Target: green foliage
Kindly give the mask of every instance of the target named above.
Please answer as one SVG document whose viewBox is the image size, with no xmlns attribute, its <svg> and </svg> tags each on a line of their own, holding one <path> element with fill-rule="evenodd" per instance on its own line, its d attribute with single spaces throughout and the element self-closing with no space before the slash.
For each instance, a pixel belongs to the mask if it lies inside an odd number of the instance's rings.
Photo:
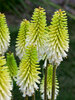
<svg viewBox="0 0 75 100">
<path fill-rule="evenodd" d="M 9 73 L 8 68 L 6 65 L 5 67 L 6 61 L 4 56 L 0 56 L 0 100 L 10 100 L 12 95 L 11 94 L 12 86 L 11 82 L 12 83 Z"/>
<path fill-rule="evenodd" d="M 39 0 L 31 1 L 33 0 L 26 0 L 28 1 L 24 0 L 0 0 L 0 5 L 1 3 L 0 8 L 0 12 L 6 12 L 6 11 L 16 15 L 21 18 L 22 18 L 21 14 L 24 13 L 26 13 L 26 16 L 29 17 L 30 17 L 28 14 L 28 12 L 32 11 L 31 6 L 33 9 L 32 2 L 35 6 L 37 1 Z M 36 2 L 35 2 L 35 1 L 36 1 Z"/>
<path fill-rule="evenodd" d="M 7 50 L 9 45 L 10 40 L 10 36 L 8 35 L 10 35 L 8 27 L 6 21 L 5 15 L 0 13 L 0 51 L 2 54 L 3 56 L 4 54 Z"/>
<path fill-rule="evenodd" d="M 47 95 L 49 100 L 51 100 L 52 87 L 52 82 L 53 70 L 53 66 L 52 65 L 48 65 L 47 74 Z M 44 99 L 44 80 L 45 76 L 44 74 L 42 81 L 41 80 L 40 90 L 42 99 Z M 55 100 L 57 96 L 59 91 L 58 88 L 59 90 L 59 85 L 58 87 L 59 84 L 57 78 L 56 76 L 55 90 Z"/>
<path fill-rule="evenodd" d="M 25 53 L 26 45 L 26 40 L 27 34 L 29 30 L 28 31 L 29 27 L 29 20 L 28 22 L 25 18 L 21 23 L 18 35 L 16 41 L 17 39 L 16 44 L 16 55 L 21 59 L 22 58 L 24 53 Z"/>
<path fill-rule="evenodd" d="M 0 4 L 1 4 L 0 10 L 4 12 L 4 11 L 8 11 L 13 13 L 14 15 L 16 13 L 19 17 L 21 13 L 20 14 L 20 10 L 22 12 L 24 12 L 22 5 L 22 1 L 24 5 L 24 0 L 13 0 L 15 1 L 11 0 L 12 1 L 8 0 L 0 0 Z"/>
<path fill-rule="evenodd" d="M 24 98 L 26 95 L 31 96 L 32 96 L 32 95 L 35 91 L 36 90 L 38 89 L 37 83 L 41 83 L 39 81 L 40 77 L 37 75 L 41 73 L 38 71 L 40 69 L 37 61 L 38 61 L 37 53 L 36 46 L 32 45 L 29 45 L 26 49 L 25 55 L 23 57 L 20 64 L 19 69 L 17 81 L 17 83 L 20 87 L 21 92 L 22 90 L 23 96 Z"/>
<path fill-rule="evenodd" d="M 14 57 L 13 53 L 7 53 L 7 64 L 11 77 L 15 77 L 17 75 L 18 69 L 16 61 Z"/>
</svg>

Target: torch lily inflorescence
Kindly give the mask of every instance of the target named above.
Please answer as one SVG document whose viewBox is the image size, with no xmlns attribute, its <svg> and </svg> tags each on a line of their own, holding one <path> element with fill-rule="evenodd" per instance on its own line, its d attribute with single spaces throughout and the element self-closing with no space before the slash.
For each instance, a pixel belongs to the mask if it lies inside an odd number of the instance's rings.
<svg viewBox="0 0 75 100">
<path fill-rule="evenodd" d="M 60 8 L 58 12 L 57 10 L 53 16 L 51 24 L 49 27 L 49 33 L 48 31 L 49 36 L 48 40 L 47 44 L 48 42 L 47 54 L 48 56 L 46 57 L 50 60 L 48 61 L 53 64 L 58 66 L 63 59 L 63 57 L 66 57 L 67 56 L 66 52 L 68 52 L 69 46 L 69 37 L 67 23 L 67 17 L 65 11 L 62 11 Z"/>
<path fill-rule="evenodd" d="M 45 35 L 46 31 L 45 28 L 46 30 L 46 14 L 45 9 L 44 9 L 40 7 L 38 8 L 36 8 L 33 13 L 32 18 L 29 29 L 28 39 L 30 44 L 32 43 L 37 45 L 37 48 L 39 60 L 43 59 L 41 57 L 43 56 L 44 52 L 44 46 L 46 39 L 46 33 Z"/>
<path fill-rule="evenodd" d="M 25 53 L 26 45 L 26 40 L 27 34 L 29 30 L 28 31 L 29 25 L 29 21 L 25 19 L 21 22 L 21 23 L 19 31 L 18 36 L 16 40 L 17 40 L 16 43 L 16 55 L 21 59 L 22 58 L 24 53 Z"/>
<path fill-rule="evenodd" d="M 11 100 L 11 96 L 12 96 L 11 92 L 12 88 L 12 81 L 9 74 L 8 67 L 6 65 L 5 67 L 6 61 L 4 57 L 5 56 L 0 56 L 0 100 Z"/>
<path fill-rule="evenodd" d="M 40 73 L 38 70 L 40 69 L 37 61 L 38 61 L 37 53 L 36 46 L 35 46 L 33 44 L 29 45 L 26 49 L 25 54 L 22 59 L 19 67 L 18 75 L 17 79 L 17 83 L 20 87 L 21 92 L 22 90 L 23 96 L 24 98 L 26 95 L 30 96 L 34 95 L 32 94 L 36 92 L 34 91 L 38 89 L 38 87 L 37 83 L 41 83 L 39 81 L 40 77 L 38 76 Z"/>
<path fill-rule="evenodd" d="M 8 27 L 6 21 L 5 15 L 0 13 L 0 51 L 2 54 L 3 56 L 4 54 L 7 50 L 9 45 L 10 40 L 10 36 L 8 35 L 10 35 Z"/>
</svg>

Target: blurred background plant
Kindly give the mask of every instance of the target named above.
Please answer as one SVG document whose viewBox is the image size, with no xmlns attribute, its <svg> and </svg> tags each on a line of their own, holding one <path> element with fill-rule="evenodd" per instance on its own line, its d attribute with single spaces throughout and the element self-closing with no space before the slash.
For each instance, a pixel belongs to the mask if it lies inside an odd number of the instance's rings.
<svg viewBox="0 0 75 100">
<path fill-rule="evenodd" d="M 5 13 L 7 20 L 8 26 L 9 26 L 11 41 L 9 50 L 12 52 L 15 52 L 15 43 L 18 32 L 19 26 L 21 21 L 26 18 L 26 19 L 30 20 L 32 13 L 34 9 L 35 8 L 40 6 L 46 9 L 47 15 L 47 23 L 48 25 L 51 19 L 53 14 L 54 14 L 53 12 L 60 8 L 66 10 L 68 18 L 68 23 L 70 38 L 70 48 L 68 56 L 68 58 L 63 60 L 65 61 L 61 63 L 60 67 L 58 67 L 57 71 L 57 75 L 59 83 L 59 97 L 58 95 L 57 100 L 75 100 L 75 0 L 0 0 L 0 12 L 1 12 Z M 12 92 L 13 94 L 13 100 L 24 100 L 24 99 L 18 88 L 18 85 L 17 87 L 15 81 L 14 84 L 14 88 Z M 41 100 L 40 93 L 38 90 L 38 95 L 36 92 L 36 100 Z M 19 64 L 19 60 L 17 56 L 16 59 L 18 64 Z M 40 65 L 43 65 L 43 61 L 42 62 L 41 60 Z M 31 99 L 32 98 L 28 99 L 31 100 Z M 42 69 L 41 70 L 42 72 Z M 41 76 L 42 78 L 42 75 Z"/>
<path fill-rule="evenodd" d="M 56 8 L 60 8 L 60 7 L 66 10 L 69 16 L 73 18 L 74 20 L 75 18 L 75 0 L 0 0 L 0 5 L 1 3 L 0 7 L 0 11 L 4 12 L 5 11 L 10 12 L 14 14 L 16 13 L 16 15 L 19 15 L 17 16 L 22 17 L 21 14 L 25 12 L 25 15 L 28 16 L 29 16 L 29 13 L 30 15 L 33 10 L 33 8 L 40 6 L 46 7 L 44 8 L 47 9 L 48 12 L 49 8 L 53 7 Z"/>
</svg>

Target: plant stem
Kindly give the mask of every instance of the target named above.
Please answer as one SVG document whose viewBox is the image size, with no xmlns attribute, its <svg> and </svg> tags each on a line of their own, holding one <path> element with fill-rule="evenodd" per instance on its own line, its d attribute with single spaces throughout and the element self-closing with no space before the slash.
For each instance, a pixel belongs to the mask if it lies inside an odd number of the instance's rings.
<svg viewBox="0 0 75 100">
<path fill-rule="evenodd" d="M 25 100 L 28 100 L 28 96 L 27 97 L 26 95 Z"/>
<path fill-rule="evenodd" d="M 55 84 L 56 72 L 56 65 L 53 66 L 53 71 L 52 84 L 52 95 L 51 100 L 54 100 L 55 94 Z"/>
<path fill-rule="evenodd" d="M 47 72 L 48 62 L 47 65 L 45 69 L 45 74 L 44 87 L 44 100 L 47 100 Z"/>
<path fill-rule="evenodd" d="M 33 100 L 35 100 L 35 94 L 33 94 L 32 99 Z"/>
</svg>

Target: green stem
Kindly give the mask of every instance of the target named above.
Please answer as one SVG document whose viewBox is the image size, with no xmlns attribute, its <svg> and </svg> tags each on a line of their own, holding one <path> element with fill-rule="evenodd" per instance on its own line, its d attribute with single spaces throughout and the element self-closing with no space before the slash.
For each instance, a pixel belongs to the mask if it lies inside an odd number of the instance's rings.
<svg viewBox="0 0 75 100">
<path fill-rule="evenodd" d="M 35 100 L 35 94 L 33 94 L 32 99 L 33 100 Z"/>
<path fill-rule="evenodd" d="M 25 100 L 28 100 L 28 96 L 27 97 L 26 95 Z"/>
<path fill-rule="evenodd" d="M 44 100 L 47 100 L 47 70 L 48 64 L 45 69 L 45 75 L 44 86 Z"/>
<path fill-rule="evenodd" d="M 54 65 L 53 68 L 53 72 L 52 85 L 52 95 L 51 100 L 54 100 L 55 94 L 55 85 L 56 73 L 56 65 Z"/>
</svg>

